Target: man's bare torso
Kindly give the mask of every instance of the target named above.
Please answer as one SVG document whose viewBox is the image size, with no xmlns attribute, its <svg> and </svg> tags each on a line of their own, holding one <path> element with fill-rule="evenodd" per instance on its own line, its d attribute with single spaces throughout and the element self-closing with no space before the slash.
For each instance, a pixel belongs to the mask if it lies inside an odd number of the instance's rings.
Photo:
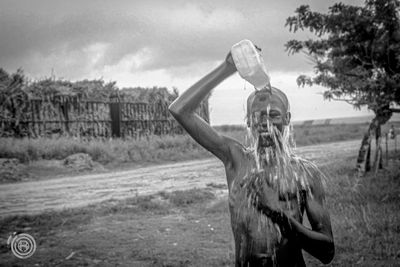
<svg viewBox="0 0 400 267">
<path fill-rule="evenodd" d="M 241 263 L 236 262 L 236 265 L 243 266 L 305 266 L 301 251 L 297 245 L 289 242 L 282 234 L 278 226 L 260 212 L 248 205 L 247 189 L 245 185 L 250 172 L 256 168 L 254 159 L 247 151 L 243 150 L 237 154 L 241 154 L 241 166 L 234 171 L 227 171 L 227 177 L 229 189 L 229 207 L 230 211 L 232 228 L 235 240 L 237 260 Z M 281 210 L 286 212 L 298 221 L 302 223 L 302 217 L 304 212 L 305 196 L 304 192 L 297 192 L 293 191 L 281 192 L 279 195 L 279 206 Z"/>
</svg>

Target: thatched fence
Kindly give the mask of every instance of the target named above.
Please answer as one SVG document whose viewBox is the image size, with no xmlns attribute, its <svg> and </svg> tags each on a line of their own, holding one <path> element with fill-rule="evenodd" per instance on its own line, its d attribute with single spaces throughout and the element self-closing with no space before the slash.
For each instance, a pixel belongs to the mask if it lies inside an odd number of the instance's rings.
<svg viewBox="0 0 400 267">
<path fill-rule="evenodd" d="M 92 137 L 128 137 L 137 138 L 148 137 L 152 135 L 174 135 L 185 132 L 169 113 L 168 106 L 177 96 L 177 91 L 172 94 L 165 88 L 152 88 L 148 90 L 143 88 L 132 88 L 120 90 L 116 89 L 114 84 L 105 84 L 101 81 L 87 81 L 76 83 L 46 80 L 29 86 L 9 86 L 1 88 L 0 101 L 0 137 L 34 137 L 60 135 L 69 136 Z M 208 101 L 204 101 L 198 112 L 205 120 L 209 121 Z"/>
<path fill-rule="evenodd" d="M 101 137 L 130 137 L 137 138 L 146 137 L 152 135 L 169 135 L 182 134 L 183 130 L 172 117 L 168 110 L 169 102 L 159 100 L 154 103 L 138 102 L 125 102 L 117 96 L 113 96 L 106 102 L 81 99 L 77 96 L 50 95 L 43 99 L 31 99 L 19 96 L 11 101 L 12 105 L 2 105 L 0 108 L 0 113 L 4 115 L 0 117 L 0 130 L 1 136 L 34 137 L 54 135 L 82 136 Z M 203 111 L 201 115 L 208 121 L 208 112 Z"/>
</svg>

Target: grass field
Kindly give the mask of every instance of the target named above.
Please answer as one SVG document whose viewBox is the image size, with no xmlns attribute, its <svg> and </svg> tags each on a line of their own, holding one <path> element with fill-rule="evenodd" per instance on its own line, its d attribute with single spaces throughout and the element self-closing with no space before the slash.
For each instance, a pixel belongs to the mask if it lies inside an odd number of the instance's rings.
<svg viewBox="0 0 400 267">
<path fill-rule="evenodd" d="M 293 135 L 297 146 L 302 146 L 341 141 L 359 139 L 360 142 L 368 127 L 368 124 L 364 123 L 358 124 L 343 124 L 321 125 L 313 125 L 309 126 L 303 125 L 293 125 Z M 246 132 L 245 126 L 237 126 L 227 125 L 225 126 L 217 126 L 216 129 L 224 134 L 232 137 L 244 143 Z M 383 126 L 382 127 L 382 134 L 388 133 L 390 125 L 394 125 L 398 133 L 400 130 L 400 122 L 394 122 Z"/>
<path fill-rule="evenodd" d="M 87 153 L 100 167 L 84 171 L 87 172 L 126 169 L 152 164 L 204 158 L 213 156 L 187 135 L 179 136 L 166 136 L 162 137 L 154 136 L 150 138 L 138 140 L 132 139 L 86 139 L 62 137 L 54 138 L 21 139 L 13 138 L 0 138 L 0 158 L 17 158 L 22 164 L 15 169 L 0 171 L 0 183 L 5 183 L 32 180 L 37 180 L 82 173 L 82 170 L 71 169 L 63 165 L 63 159 L 75 153 Z M 293 129 L 296 146 L 302 146 L 348 140 L 361 140 L 368 124 L 335 124 L 333 125 L 318 125 L 308 126 L 296 125 Z M 234 138 L 245 144 L 245 138 L 247 131 L 244 126 L 229 126 L 215 126 L 216 130 L 223 134 Z M 385 125 L 381 133 L 386 133 L 390 125 Z M 395 127 L 400 130 L 400 122 L 394 122 Z"/>
<path fill-rule="evenodd" d="M 2 239 L 0 250 L 0 262 L 7 266 L 175 266 L 231 266 L 233 262 L 233 240 L 230 226 L 225 184 L 209 184 L 207 188 L 168 193 L 164 192 L 148 196 L 139 196 L 124 200 L 112 200 L 84 208 L 45 213 L 37 216 L 16 216 L 0 219 L 0 236 L 4 239 L 13 231 L 19 230 L 28 232 L 36 238 L 38 248 L 34 256 L 26 260 L 20 260 L 12 256 Z M 400 153 L 390 155 L 389 165 L 376 175 L 370 174 L 362 178 L 356 176 L 354 170 L 354 157 L 341 159 L 323 167 L 329 178 L 326 182 L 327 194 L 326 204 L 331 216 L 336 246 L 336 257 L 330 266 L 397 266 L 400 261 L 400 185 Z M 320 266 L 320 264 L 305 253 L 308 266 Z"/>
<path fill-rule="evenodd" d="M 76 138 L 61 137 L 57 138 L 40 138 L 34 139 L 0 138 L 0 158 L 16 158 L 24 163 L 41 160 L 61 160 L 70 155 L 76 153 L 86 153 L 90 155 L 93 160 L 105 165 L 117 165 L 123 163 L 141 164 L 151 162 L 176 161 L 191 158 L 203 158 L 211 155 L 199 145 L 190 137 L 186 135 L 180 136 L 166 136 L 162 137 L 154 136 L 148 139 L 134 140 L 136 139 L 91 139 L 91 140 Z M 366 124 L 336 125 L 294 126 L 294 136 L 297 146 L 301 146 L 331 142 L 357 139 L 361 139 L 368 125 Z M 223 134 L 234 138 L 243 143 L 247 132 L 244 126 L 217 126 L 215 129 Z M 388 124 L 382 130 L 383 133 L 387 132 Z M 400 129 L 400 122 L 395 125 Z"/>
</svg>

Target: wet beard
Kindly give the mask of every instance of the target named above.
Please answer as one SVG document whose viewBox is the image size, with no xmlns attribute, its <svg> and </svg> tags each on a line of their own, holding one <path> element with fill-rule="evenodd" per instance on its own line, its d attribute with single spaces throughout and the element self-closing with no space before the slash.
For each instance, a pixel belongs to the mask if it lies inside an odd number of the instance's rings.
<svg viewBox="0 0 400 267">
<path fill-rule="evenodd" d="M 263 132 L 259 134 L 258 139 L 258 149 L 262 149 L 270 147 L 275 147 L 275 140 L 278 138 L 274 138 L 272 133 L 264 132 Z"/>
<path fill-rule="evenodd" d="M 259 134 L 257 141 L 257 151 L 256 155 L 260 164 L 260 167 L 267 165 L 272 165 L 273 161 L 281 149 L 280 150 L 281 145 L 280 144 L 282 141 L 279 135 L 275 133 L 271 133 L 263 132 Z"/>
</svg>

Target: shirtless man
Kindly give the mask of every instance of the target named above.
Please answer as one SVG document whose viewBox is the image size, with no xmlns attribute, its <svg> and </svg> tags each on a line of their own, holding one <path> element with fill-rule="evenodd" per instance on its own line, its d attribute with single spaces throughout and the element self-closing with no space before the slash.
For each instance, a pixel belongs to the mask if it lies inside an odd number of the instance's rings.
<svg viewBox="0 0 400 267">
<path fill-rule="evenodd" d="M 219 133 L 195 113 L 196 109 L 213 88 L 237 71 L 229 52 L 224 62 L 188 89 L 171 104 L 169 108 L 171 113 L 176 119 L 197 142 L 221 160 L 224 164 L 229 192 L 229 206 L 231 217 L 231 222 L 235 243 L 235 266 L 306 266 L 302 254 L 302 249 L 320 260 L 324 265 L 332 261 L 334 254 L 334 243 L 329 215 L 324 206 L 325 197 L 321 181 L 317 177 L 309 179 L 308 188 L 295 191 L 289 189 L 284 192 L 280 191 L 268 182 L 259 179 L 255 182 L 251 182 L 249 173 L 257 173 L 256 169 L 270 170 L 274 169 L 272 165 L 265 160 L 257 161 L 249 149 L 233 139 Z M 263 151 L 262 146 L 274 150 L 280 149 L 282 144 L 269 136 L 272 131 L 271 124 L 280 134 L 290 121 L 289 104 L 284 93 L 275 88 L 254 93 L 249 97 L 247 113 L 250 130 L 256 138 L 257 150 Z M 253 213 L 250 207 L 243 204 L 245 200 L 240 195 L 250 195 L 253 189 L 250 205 L 255 207 Z M 303 226 L 302 219 L 305 210 L 312 229 Z M 244 184 L 248 185 L 245 194 L 241 194 Z"/>
</svg>

